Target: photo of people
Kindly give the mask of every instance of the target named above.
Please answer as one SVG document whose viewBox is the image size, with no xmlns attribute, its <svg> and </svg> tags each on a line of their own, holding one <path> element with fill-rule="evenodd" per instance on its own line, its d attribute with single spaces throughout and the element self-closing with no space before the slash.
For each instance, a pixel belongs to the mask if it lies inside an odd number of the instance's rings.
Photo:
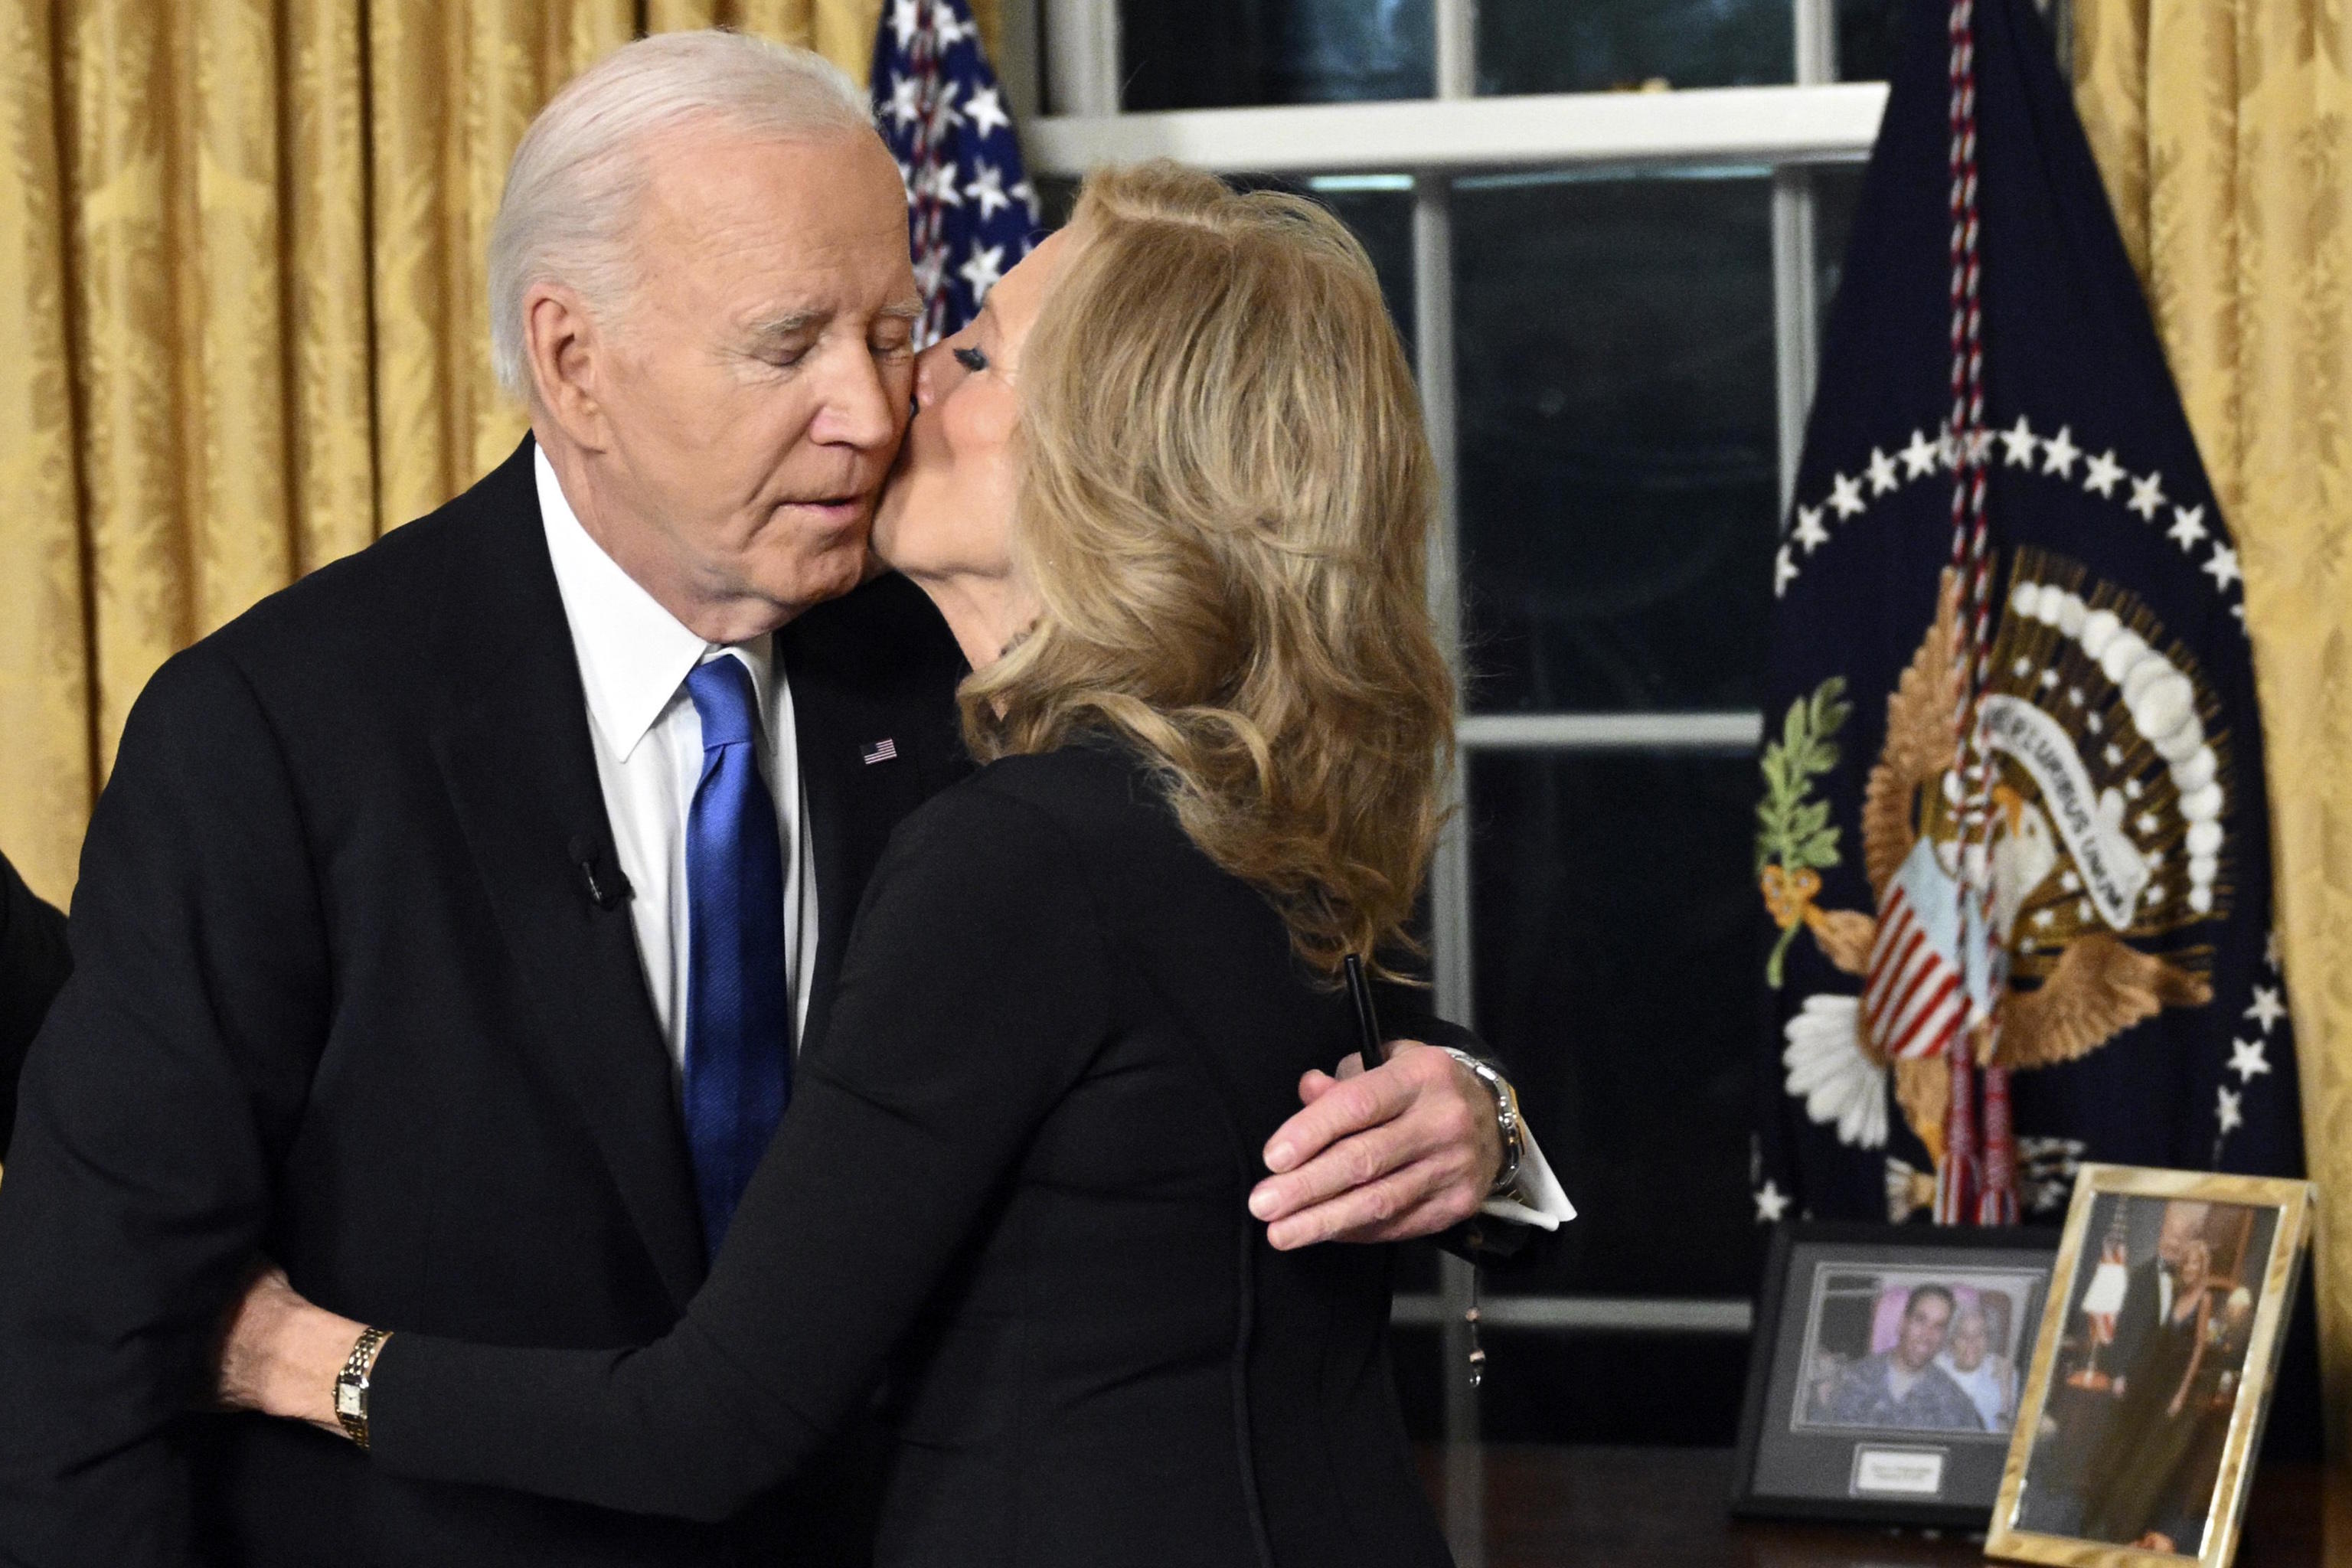
<svg viewBox="0 0 2352 1568">
<path fill-rule="evenodd" d="M 2108 1194 L 2095 1202 L 2020 1495 L 2016 1525 L 2020 1531 L 2196 1556 L 2214 1510 L 2216 1487 L 2242 1382 L 2279 1212 L 2261 1205 Z"/>
<path fill-rule="evenodd" d="M 1824 1428 L 1995 1436 L 2008 1434 L 2015 1419 L 2021 1363 L 2027 1358 L 2044 1281 L 2039 1275 L 2006 1270 L 1864 1271 L 1825 1263 L 1816 1269 L 1803 1365 L 1791 1419 L 1791 1430 Z"/>
</svg>

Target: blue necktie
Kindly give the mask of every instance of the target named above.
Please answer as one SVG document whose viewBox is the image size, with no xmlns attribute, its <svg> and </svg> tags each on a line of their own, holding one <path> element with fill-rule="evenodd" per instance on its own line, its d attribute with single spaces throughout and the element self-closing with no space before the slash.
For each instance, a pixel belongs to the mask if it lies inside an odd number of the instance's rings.
<svg viewBox="0 0 2352 1568">
<path fill-rule="evenodd" d="M 705 759 L 688 819 L 686 849 L 688 919 L 684 1116 L 708 1250 L 715 1256 L 748 1183 L 790 1099 L 792 1056 L 783 924 L 783 877 L 777 813 L 755 756 L 760 733 L 753 681 L 741 660 L 724 655 L 699 666 L 688 677 L 687 688 L 700 718 Z"/>
</svg>

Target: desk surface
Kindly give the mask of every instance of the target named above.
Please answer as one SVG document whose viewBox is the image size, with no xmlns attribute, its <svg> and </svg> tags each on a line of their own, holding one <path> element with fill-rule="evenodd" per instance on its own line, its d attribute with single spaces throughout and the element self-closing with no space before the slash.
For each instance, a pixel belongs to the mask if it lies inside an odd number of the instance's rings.
<svg viewBox="0 0 2352 1568">
<path fill-rule="evenodd" d="M 1457 1500 L 1448 1524 L 1473 1505 L 1483 1508 L 1484 1568 L 1903 1568 L 1983 1563 L 1981 1541 L 1865 1527 L 1734 1522 L 1727 1512 L 1732 1456 L 1727 1451 L 1486 1445 L 1451 1462 L 1434 1448 L 1423 1454 L 1424 1478 L 1444 1513 L 1449 1494 Z M 2352 1487 L 2324 1479 L 2317 1466 L 2281 1466 L 2258 1472 L 2235 1568 L 2315 1568 L 2352 1563 Z M 1476 1568 L 1477 1560 L 1458 1533 L 1455 1548 L 1465 1568 Z"/>
</svg>

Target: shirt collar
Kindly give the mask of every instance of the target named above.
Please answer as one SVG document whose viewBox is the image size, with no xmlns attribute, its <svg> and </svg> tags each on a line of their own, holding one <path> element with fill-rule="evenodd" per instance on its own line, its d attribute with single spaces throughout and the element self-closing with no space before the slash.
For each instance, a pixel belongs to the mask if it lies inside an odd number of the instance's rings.
<svg viewBox="0 0 2352 1568">
<path fill-rule="evenodd" d="M 735 646 L 709 643 L 684 626 L 610 557 L 580 523 L 544 451 L 534 444 L 534 471 L 541 510 L 557 583 L 575 647 L 589 711 L 610 751 L 625 762 L 679 694 L 687 675 L 706 659 L 731 653 L 751 669 L 761 714 L 768 712 L 772 676 L 772 638 L 765 635 Z"/>
</svg>

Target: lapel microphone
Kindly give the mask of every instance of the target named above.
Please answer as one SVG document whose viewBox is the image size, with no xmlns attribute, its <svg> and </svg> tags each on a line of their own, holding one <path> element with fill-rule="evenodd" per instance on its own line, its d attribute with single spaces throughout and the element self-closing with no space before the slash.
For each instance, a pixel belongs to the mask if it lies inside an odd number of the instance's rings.
<svg viewBox="0 0 2352 1568">
<path fill-rule="evenodd" d="M 584 888 L 591 900 L 602 910 L 609 912 L 633 895 L 634 889 L 624 873 L 616 867 L 605 866 L 604 847 L 583 835 L 572 837 L 568 845 L 568 854 L 580 871 Z"/>
<path fill-rule="evenodd" d="M 1383 1038 L 1379 1024 L 1375 1004 L 1362 962 L 1357 954 L 1350 952 L 1343 958 L 1346 981 L 1354 1005 L 1359 1037 L 1360 1059 L 1367 1071 L 1385 1064 L 1386 1058 Z"/>
</svg>

